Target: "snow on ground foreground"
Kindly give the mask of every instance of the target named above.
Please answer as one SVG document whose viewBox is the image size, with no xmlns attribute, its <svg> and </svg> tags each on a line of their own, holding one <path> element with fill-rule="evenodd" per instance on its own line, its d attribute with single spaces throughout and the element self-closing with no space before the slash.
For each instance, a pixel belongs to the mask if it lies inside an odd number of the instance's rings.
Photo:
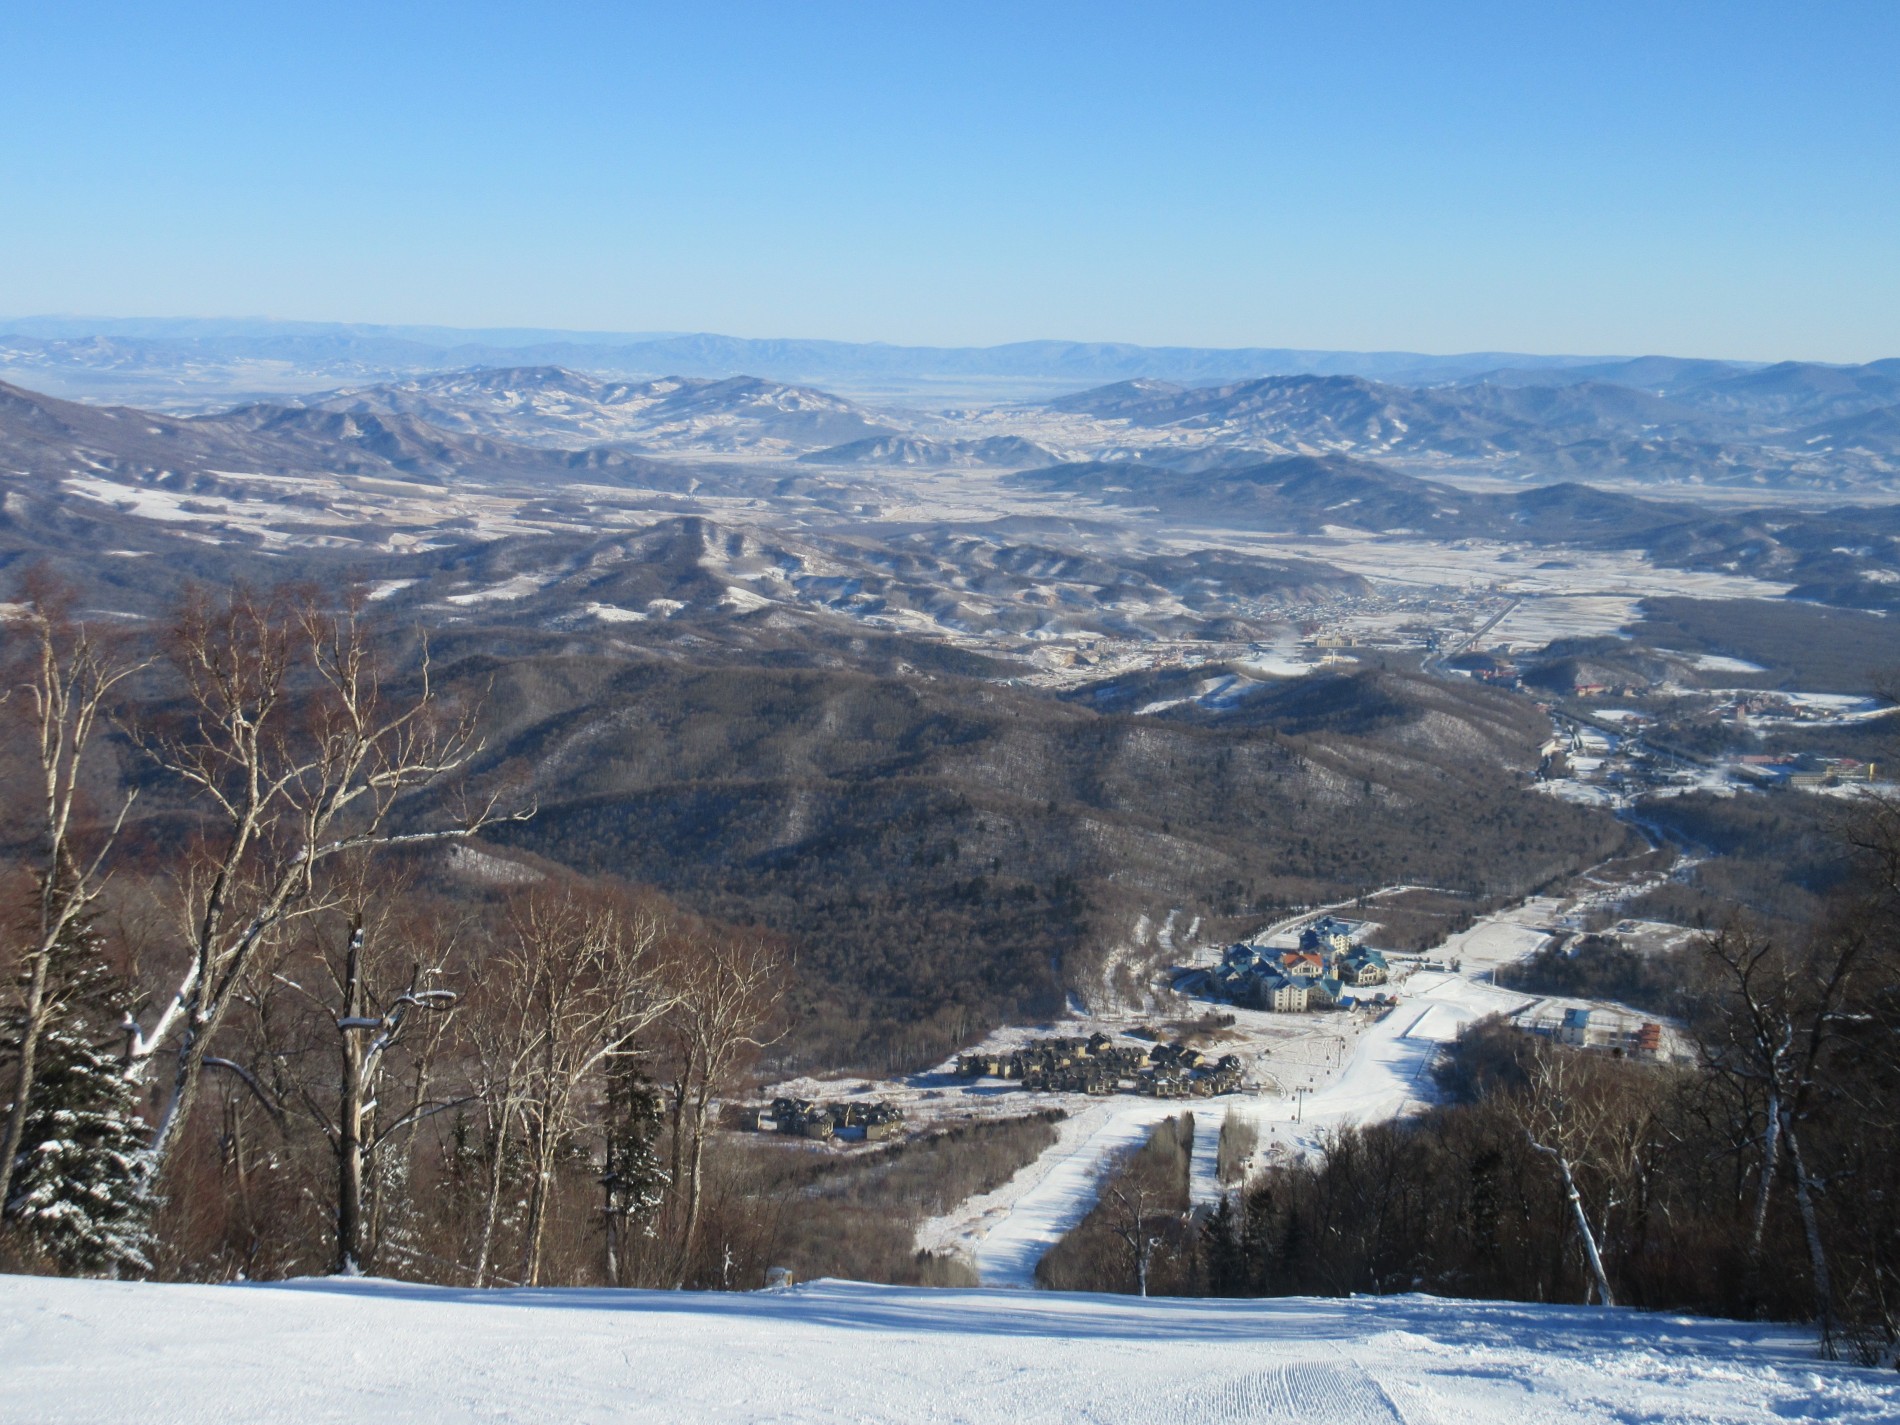
<svg viewBox="0 0 1900 1425">
<path fill-rule="evenodd" d="M 822 1281 L 785 1292 L 713 1294 L 550 1289 L 482 1292 L 364 1280 L 241 1286 L 153 1285 L 0 1277 L 0 1419 L 9 1422 L 377 1422 L 843 1422 L 1092 1422 L 1096 1425 L 1209 1425 L 1246 1420 L 1392 1425 L 1527 1425 L 1563 1421 L 1892 1421 L 1900 1417 L 1900 1379 L 1893 1373 L 1817 1363 L 1810 1340 L 1796 1329 L 1584 1308 L 1463 1302 L 1421 1297 L 1199 1301 L 972 1290 L 925 1290 Z"/>
</svg>

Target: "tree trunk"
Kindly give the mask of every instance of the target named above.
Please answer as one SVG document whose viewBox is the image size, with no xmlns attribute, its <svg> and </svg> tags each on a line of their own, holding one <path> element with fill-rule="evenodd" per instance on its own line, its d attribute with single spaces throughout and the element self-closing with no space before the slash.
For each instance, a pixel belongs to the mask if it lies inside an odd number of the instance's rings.
<svg viewBox="0 0 1900 1425">
<path fill-rule="evenodd" d="M 359 1027 L 348 1023 L 341 1032 L 342 1084 L 338 1118 L 337 1275 L 360 1275 L 364 1160 L 364 1048 Z M 353 933 L 346 956 L 343 1020 L 360 1021 L 364 1013 L 360 958 L 362 940 L 360 928 Z"/>
<path fill-rule="evenodd" d="M 513 1113 L 512 1103 L 505 1097 L 496 1125 L 484 1223 L 475 1273 L 475 1286 L 487 1286 L 505 1176 L 504 1168 L 508 1137 L 508 1126 Z"/>
<path fill-rule="evenodd" d="M 604 1170 L 601 1180 L 603 1191 L 603 1217 L 605 1256 L 605 1283 L 610 1286 L 620 1286 L 614 1197 L 615 1193 L 616 1169 L 611 1138 L 606 1149 Z"/>
<path fill-rule="evenodd" d="M 533 1156 L 535 1172 L 530 1194 L 522 1279 L 526 1286 L 537 1286 L 542 1254 L 547 1199 L 552 1167 L 552 1134 L 548 1124 L 543 1122 L 533 1136 L 534 1146 Z"/>
<path fill-rule="evenodd" d="M 1750 1232 L 1749 1260 L 1752 1266 L 1758 1264 L 1762 1250 L 1773 1184 L 1778 1170 L 1782 1113 L 1782 1097 L 1778 1090 L 1771 1087 L 1766 1108 L 1766 1122 L 1762 1136 L 1763 1158 Z"/>
<path fill-rule="evenodd" d="M 1594 1234 L 1590 1226 L 1567 1160 L 1560 1153 L 1556 1157 L 1569 1201 L 1573 1210 L 1589 1264 L 1593 1273 L 1602 1306 L 1613 1307 L 1615 1302 Z"/>
<path fill-rule="evenodd" d="M 34 956 L 27 987 L 15 1090 L 7 1121 L 4 1142 L 0 1144 L 0 1216 L 4 1215 L 16 1162 L 22 1149 L 30 1098 L 35 1083 L 37 1052 L 47 1018 L 46 991 L 50 954 L 40 953 Z"/>
<path fill-rule="evenodd" d="M 686 1114 L 693 1060 L 689 1052 L 684 1064 L 675 1078 L 669 1096 L 671 1101 L 670 1164 L 670 1181 L 676 1189 L 683 1183 Z"/>
<path fill-rule="evenodd" d="M 1791 1122 L 1784 1125 L 1783 1132 L 1795 1172 L 1796 1195 L 1810 1257 L 1816 1321 L 1822 1355 L 1830 1361 L 1838 1356 L 1834 1340 L 1831 1280 L 1825 1250 L 1820 1234 L 1810 1181 Z"/>
<path fill-rule="evenodd" d="M 149 1151 L 148 1190 L 155 1190 L 180 1132 L 188 1122 L 202 1084 L 203 1071 L 212 1043 L 234 1002 L 233 990 L 242 959 L 227 959 L 225 972 L 217 984 L 209 984 L 210 963 L 201 956 L 197 973 L 191 977 L 189 993 L 181 1001 L 185 1032 L 176 1055 L 177 1063 L 171 1095 L 155 1129 Z M 139 1065 L 135 1063 L 131 1072 L 137 1073 Z"/>
<path fill-rule="evenodd" d="M 188 1120 L 198 1094 L 204 1062 L 210 1048 L 210 1033 L 194 1021 L 187 1029 L 185 1039 L 179 1048 L 172 1090 L 154 1133 L 150 1149 L 151 1166 L 148 1181 L 154 1189 L 167 1164 L 181 1126 Z"/>
<path fill-rule="evenodd" d="M 1594 1234 L 1588 1221 L 1567 1157 L 1557 1149 L 1538 1143 L 1532 1135 L 1526 1134 L 1534 1150 L 1547 1155 L 1556 1163 L 1580 1234 L 1602 1306 L 1613 1307 L 1615 1302 Z"/>
<path fill-rule="evenodd" d="M 707 1111 L 707 1099 L 703 1094 L 696 1099 L 693 1109 L 691 1133 L 688 1154 L 687 1214 L 683 1227 L 674 1284 L 675 1289 L 682 1289 L 691 1264 L 702 1200 L 702 1172 L 705 1116 Z"/>
</svg>

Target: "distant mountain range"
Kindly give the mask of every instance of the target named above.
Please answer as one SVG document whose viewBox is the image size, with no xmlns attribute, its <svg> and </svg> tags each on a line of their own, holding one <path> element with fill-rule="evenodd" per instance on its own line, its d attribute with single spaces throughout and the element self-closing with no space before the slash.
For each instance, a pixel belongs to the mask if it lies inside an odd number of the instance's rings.
<svg viewBox="0 0 1900 1425">
<path fill-rule="evenodd" d="M 1840 490 L 1900 477 L 1900 361 L 1849 368 L 1791 364 L 1717 377 L 1705 367 L 1661 383 L 1666 395 L 1598 379 L 1540 385 L 1481 382 L 1429 387 L 1399 386 L 1351 376 L 1276 376 L 1196 388 L 1148 379 L 1117 383 L 1049 401 L 1051 412 L 1114 423 L 1145 446 L 1139 453 L 1160 460 L 1182 451 L 1203 465 L 1209 445 L 1268 454 L 1343 454 L 1515 478 L 1738 484 Z M 1659 362 L 1639 367 L 1645 378 L 1665 375 Z"/>
<path fill-rule="evenodd" d="M 455 371 L 306 398 L 304 404 L 326 411 L 414 417 L 446 430 L 525 442 L 569 446 L 600 443 L 774 455 L 895 436 L 896 430 L 854 403 L 822 391 L 744 376 L 721 379 L 673 376 L 645 383 L 605 380 L 556 366 Z"/>
<path fill-rule="evenodd" d="M 1768 365 L 1678 357 L 1599 358 L 1486 352 L 1447 356 L 1260 348 L 1223 349 L 1048 341 L 969 349 L 739 338 L 705 334 L 483 330 L 281 322 L 24 318 L 0 322 L 0 378 L 65 397 L 195 415 L 246 402 L 421 420 L 445 433 L 567 448 L 604 444 L 632 452 L 778 456 L 844 467 L 1015 468 L 1085 455 L 1159 460 L 1187 468 L 1258 456 L 1343 454 L 1398 463 L 1416 471 L 1479 474 L 1519 480 L 1749 485 L 1842 493 L 1900 482 L 1900 358 L 1847 367 L 1794 361 Z"/>
<path fill-rule="evenodd" d="M 595 444 L 633 453 L 786 458 L 832 466 L 1023 469 L 1088 456 L 1155 460 L 1189 470 L 1277 455 L 1347 455 L 1395 463 L 1420 473 L 1475 473 L 1523 481 L 1719 484 L 1839 491 L 1900 480 L 1900 372 L 1875 366 L 1848 369 L 1779 367 L 1710 381 L 1685 377 L 1671 397 L 1599 380 L 1540 386 L 1481 382 L 1417 388 L 1340 375 L 1277 376 L 1199 387 L 1144 378 L 1059 397 L 1040 408 L 1059 420 L 1050 428 L 1034 407 L 939 413 L 873 408 L 816 388 L 751 376 L 623 381 L 552 366 L 467 369 L 303 396 L 294 405 L 353 416 L 420 421 L 447 434 L 571 449 Z"/>
<path fill-rule="evenodd" d="M 1030 395 L 1042 388 L 1068 389 L 1139 376 L 1201 383 L 1264 374 L 1359 374 L 1396 382 L 1449 382 L 1495 369 L 1557 369 L 1598 359 L 1485 352 L 1443 356 L 1406 352 L 1349 352 L 1288 348 L 1151 347 L 1125 343 L 1042 340 L 983 347 L 936 347 L 794 339 L 750 339 L 703 333 L 564 332 L 530 329 L 476 329 L 211 319 L 131 319 L 24 317 L 0 320 L 0 368 L 163 374 L 170 367 L 185 373 L 219 361 L 234 367 L 270 364 L 384 380 L 417 372 L 483 365 L 559 365 L 600 374 L 651 377 L 670 374 L 716 377 L 753 373 L 777 380 L 877 387 L 1015 381 Z"/>
<path fill-rule="evenodd" d="M 1730 508 L 1654 499 L 1567 482 L 1493 493 L 1462 489 L 1350 456 L 1294 456 L 1189 471 L 1149 462 L 1087 462 L 1024 472 L 1006 478 L 1013 484 L 1072 494 L 1156 515 L 1168 527 L 1378 535 L 1449 542 L 1478 539 L 1545 547 L 1643 550 L 1660 563 L 1751 576 L 1793 585 L 1793 597 L 1862 608 L 1900 608 L 1900 507 L 1886 505 L 1803 512 L 1788 507 Z"/>
<path fill-rule="evenodd" d="M 1094 462 L 1052 467 L 1011 476 L 1013 483 L 1083 495 L 1114 504 L 1157 508 L 1171 523 L 1314 533 L 1336 530 L 1452 540 L 1479 538 L 1532 542 L 1590 544 L 1643 536 L 1671 523 L 1696 517 L 1694 509 L 1573 484 L 1560 484 L 1492 494 L 1460 489 L 1371 462 L 1344 456 L 1292 455 L 1246 465 L 1186 473 L 1148 463 Z"/>
<path fill-rule="evenodd" d="M 1735 375 L 1756 369 L 1753 364 L 1654 357 L 1633 360 L 1495 352 L 1436 355 L 1408 352 L 1347 352 L 1294 348 L 1149 347 L 1125 343 L 1030 341 L 990 347 L 932 347 L 788 339 L 749 339 L 702 333 L 567 332 L 539 329 L 481 329 L 237 320 L 22 317 L 0 320 L 0 377 L 61 394 L 197 410 L 251 396 L 397 381 L 424 373 L 476 367 L 561 366 L 603 377 L 638 380 L 673 375 L 718 379 L 743 374 L 794 384 L 821 384 L 861 398 L 988 401 L 1034 399 L 1123 380 L 1148 379 L 1204 385 L 1268 375 L 1355 375 L 1401 385 L 1443 385 L 1482 378 L 1501 384 L 1552 384 L 1584 379 L 1651 389 L 1705 376 Z"/>
<path fill-rule="evenodd" d="M 41 531 L 70 526 L 75 509 L 108 507 L 129 518 L 174 523 L 214 542 L 314 539 L 389 544 L 389 500 L 408 500 L 409 543 L 433 529 L 461 538 L 520 528 L 588 529 L 596 523 L 587 490 L 618 489 L 629 508 L 682 514 L 707 509 L 705 498 L 734 496 L 853 527 L 881 502 L 879 470 L 907 465 L 999 471 L 965 477 L 1018 490 L 1077 499 L 1069 512 L 1037 506 L 1039 518 L 1132 520 L 1137 526 L 1288 532 L 1646 551 L 1661 562 L 1783 581 L 1808 598 L 1859 607 L 1900 608 L 1900 507 L 1885 504 L 1803 512 L 1784 502 L 1759 509 L 1654 498 L 1569 480 L 1488 491 L 1460 487 L 1392 462 L 1401 454 L 1453 450 L 1459 441 L 1526 444 L 1530 418 L 1550 409 L 1555 429 L 1600 406 L 1604 421 L 1645 415 L 1654 397 L 1596 394 L 1593 382 L 1556 392 L 1492 387 L 1409 393 L 1348 378 L 1287 378 L 1214 391 L 1123 387 L 1062 405 L 1142 412 L 1155 421 L 1271 421 L 1349 444 L 1355 434 L 1396 454 L 1380 461 L 1336 450 L 1271 454 L 1240 446 L 1054 462 L 1047 448 L 1017 436 L 947 439 L 891 434 L 853 405 L 821 392 L 756 380 L 605 383 L 553 369 L 470 373 L 336 395 L 308 407 L 258 402 L 193 419 L 71 402 L 0 384 L 0 479 L 12 517 L 32 506 Z M 1777 438 L 1833 447 L 1787 460 L 1838 461 L 1849 443 L 1891 449 L 1899 423 L 1885 406 Z M 622 437 L 565 449 L 547 443 L 559 429 Z M 880 578 L 840 576 L 844 599 L 870 598 Z M 1443 422 L 1432 444 L 1418 444 L 1427 419 Z M 636 433 L 664 457 L 631 448 Z M 1072 411 L 1050 419 L 1099 419 Z"/>
<path fill-rule="evenodd" d="M 1785 385 L 1808 388 L 1821 372 L 1837 372 L 1836 385 L 1851 388 L 1857 372 L 1900 373 L 1900 359 L 1854 365 L 1746 362 L 1658 356 L 1626 357 L 1480 352 L 1443 355 L 1401 351 L 1360 352 L 1282 347 L 1221 348 L 1046 340 L 981 347 L 943 347 L 796 339 L 753 339 L 706 333 L 586 332 L 522 328 L 479 329 L 238 319 L 142 319 L 23 316 L 0 319 L 0 368 L 161 377 L 168 372 L 181 381 L 217 368 L 280 367 L 282 376 L 335 372 L 378 379 L 465 367 L 555 365 L 607 375 L 653 377 L 671 373 L 715 378 L 748 373 L 786 382 L 950 382 L 971 378 L 1057 385 L 1069 389 L 1140 379 L 1206 384 L 1269 375 L 1354 375 L 1402 385 L 1442 385 L 1481 379 L 1495 385 L 1555 385 L 1597 381 L 1671 396 L 1752 374 L 1756 379 L 1735 389 L 1759 406 Z"/>
<path fill-rule="evenodd" d="M 865 439 L 799 456 L 800 462 L 817 464 L 921 467 L 932 468 L 986 468 L 1015 469 L 1056 463 L 1057 457 L 1045 448 L 1015 436 L 944 440 L 892 435 Z"/>
<path fill-rule="evenodd" d="M 13 475 L 58 478 L 101 476 L 114 480 L 192 490 L 232 474 L 290 478 L 318 474 L 387 477 L 428 484 L 459 480 L 634 480 L 644 485 L 674 479 L 668 466 L 622 450 L 554 450 L 448 431 L 405 413 L 337 411 L 254 403 L 215 415 L 181 418 L 123 407 L 102 407 L 61 400 L 0 383 L 0 468 Z"/>
</svg>

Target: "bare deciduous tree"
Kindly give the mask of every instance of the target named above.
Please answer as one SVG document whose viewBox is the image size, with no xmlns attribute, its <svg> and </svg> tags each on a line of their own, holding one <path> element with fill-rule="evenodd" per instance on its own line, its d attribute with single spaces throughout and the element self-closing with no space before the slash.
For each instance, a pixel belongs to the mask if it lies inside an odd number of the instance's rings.
<svg viewBox="0 0 1900 1425">
<path fill-rule="evenodd" d="M 1706 1061 L 1736 1085 L 1740 1101 L 1759 1100 L 1759 1180 L 1750 1222 L 1750 1262 L 1758 1272 L 1772 1194 L 1784 1152 L 1794 1173 L 1796 1202 L 1809 1255 L 1817 1323 L 1824 1353 L 1834 1350 L 1833 1288 L 1815 1202 L 1818 1186 L 1801 1148 L 1799 1125 L 1826 1071 L 1829 1051 L 1842 1025 L 1851 1017 L 1847 1008 L 1857 976 L 1870 951 L 1869 926 L 1857 916 L 1846 916 L 1798 951 L 1738 924 L 1706 941 L 1705 956 L 1722 991 L 1713 1003 L 1703 1047 Z"/>
<path fill-rule="evenodd" d="M 704 1155 L 708 1117 L 713 1099 L 749 1055 L 773 1041 L 766 1031 L 783 997 L 789 967 L 776 946 L 760 935 L 693 925 L 674 937 L 668 952 L 668 976 L 676 1002 L 665 1020 L 674 1066 L 669 1105 L 672 1128 L 672 1181 L 683 1196 L 683 1213 L 676 1250 L 673 1286 L 683 1286 L 692 1264 L 702 1204 Z"/>
<path fill-rule="evenodd" d="M 16 957 L 22 993 L 11 1050 L 16 1066 L 4 1131 L 0 1136 L 0 1207 L 6 1204 L 29 1112 L 40 1042 L 60 1008 L 56 966 L 59 950 L 81 928 L 100 894 L 105 864 L 136 794 L 126 794 L 108 828 L 89 836 L 81 823 L 81 791 L 96 736 L 115 690 L 142 667 L 71 615 L 69 596 L 47 578 L 31 576 L 19 622 L 26 626 L 19 667 L 11 668 L 6 698 L 20 713 L 18 729 L 29 748 L 37 842 L 32 912 Z"/>
<path fill-rule="evenodd" d="M 1575 1177 L 1575 1167 L 1590 1150 L 1598 1113 L 1575 1092 L 1570 1056 L 1546 1050 L 1533 1059 L 1530 1088 L 1521 1101 L 1521 1126 L 1531 1149 L 1550 1158 L 1559 1172 L 1601 1306 L 1614 1307 L 1614 1297 L 1598 1244 Z"/>
<path fill-rule="evenodd" d="M 585 1095 L 604 1066 L 636 1052 L 638 1038 L 677 1002 L 658 951 L 668 920 L 658 907 L 565 884 L 535 888 L 514 898 L 510 915 L 512 944 L 487 970 L 500 987 L 501 1014 L 484 1027 L 487 1092 L 494 1097 L 491 1177 L 476 1282 L 484 1284 L 490 1270 L 503 1190 L 504 1165 L 512 1132 L 519 1130 L 527 1158 L 529 1193 L 523 1241 L 522 1281 L 532 1286 L 539 1280 L 550 1199 L 559 1157 L 577 1126 Z"/>
<path fill-rule="evenodd" d="M 1149 1274 L 1155 1251 L 1164 1240 L 1157 1230 L 1163 1219 L 1179 1215 L 1158 1209 L 1157 1195 L 1139 1173 L 1128 1173 L 1106 1192 L 1115 1209 L 1108 1219 L 1109 1230 L 1127 1247 L 1139 1296 L 1146 1298 L 1149 1293 Z"/>
<path fill-rule="evenodd" d="M 342 952 L 325 957 L 326 995 L 318 995 L 280 973 L 271 977 L 311 1001 L 325 1027 L 335 1032 L 335 1073 L 319 1082 L 302 1073 L 288 1075 L 290 1092 L 323 1134 L 335 1161 L 336 1271 L 354 1275 L 368 1259 L 377 1234 L 366 1231 L 365 1211 L 369 1185 L 376 1181 L 384 1147 L 430 1117 L 469 1102 L 466 1096 L 437 1101 L 429 1092 L 435 1053 L 459 995 L 440 984 L 439 947 L 433 947 L 428 964 L 411 954 L 406 972 L 392 969 L 400 951 L 380 943 L 397 938 L 387 916 L 378 917 L 373 925 L 361 906 L 350 915 Z M 426 1021 L 418 1046 L 413 1046 L 406 1097 L 389 1078 L 398 1046 L 413 1038 L 416 1024 Z"/>
<path fill-rule="evenodd" d="M 188 785 L 209 814 L 192 871 L 182 878 L 186 964 L 174 990 L 148 1029 L 128 1023 L 127 1072 L 140 1081 L 152 1076 L 162 1050 L 172 1049 L 171 1088 L 152 1135 L 153 1158 L 161 1168 L 192 1108 L 210 1052 L 254 957 L 293 919 L 328 906 L 319 869 L 339 853 L 471 835 L 496 815 L 494 801 L 465 807 L 454 826 L 424 831 L 396 831 L 390 815 L 404 797 L 464 769 L 479 747 L 472 711 L 447 716 L 438 698 L 425 645 L 413 690 L 395 699 L 385 689 L 386 667 L 354 601 L 336 611 L 310 591 L 280 590 L 264 595 L 240 588 L 226 598 L 190 595 L 167 640 L 166 660 L 181 681 L 184 711 L 168 724 L 143 730 L 143 738 L 161 766 Z"/>
</svg>

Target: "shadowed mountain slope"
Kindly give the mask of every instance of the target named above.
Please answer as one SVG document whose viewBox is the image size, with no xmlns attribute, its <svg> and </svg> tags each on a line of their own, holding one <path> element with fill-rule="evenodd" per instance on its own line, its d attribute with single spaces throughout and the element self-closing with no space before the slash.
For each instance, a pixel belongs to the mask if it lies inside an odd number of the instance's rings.
<svg viewBox="0 0 1900 1425">
<path fill-rule="evenodd" d="M 1055 1015 L 1071 993 L 1100 1008 L 1141 994 L 1113 951 L 1131 947 L 1137 965 L 1156 952 L 1134 929 L 1141 915 L 1240 913 L 1412 879 L 1489 895 L 1520 891 L 1619 844 L 1625 832 L 1609 818 L 1525 791 L 1545 729 L 1532 708 L 1482 689 L 1375 671 L 1268 698 L 1230 726 L 1118 715 L 1000 685 L 810 669 L 704 668 L 579 658 L 468 659 L 456 673 L 492 686 L 492 761 L 529 769 L 540 812 L 497 834 L 509 844 L 573 865 L 656 883 L 709 912 L 771 924 L 799 946 L 799 1062 L 916 1068 L 996 1023 Z"/>
</svg>

